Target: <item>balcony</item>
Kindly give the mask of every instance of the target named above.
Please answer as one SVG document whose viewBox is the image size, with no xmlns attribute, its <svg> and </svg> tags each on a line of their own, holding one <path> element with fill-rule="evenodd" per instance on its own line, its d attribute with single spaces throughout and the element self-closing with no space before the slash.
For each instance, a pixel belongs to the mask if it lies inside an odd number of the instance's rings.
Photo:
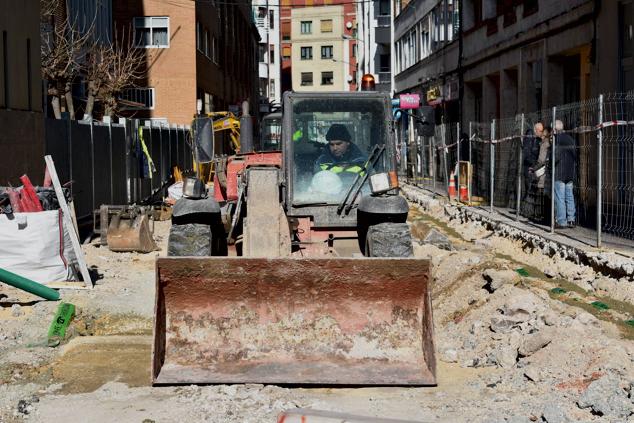
<svg viewBox="0 0 634 423">
<path fill-rule="evenodd" d="M 391 72 L 381 72 L 381 70 L 378 74 L 378 83 L 384 84 L 382 83 L 388 83 L 388 85 L 391 81 Z"/>
</svg>

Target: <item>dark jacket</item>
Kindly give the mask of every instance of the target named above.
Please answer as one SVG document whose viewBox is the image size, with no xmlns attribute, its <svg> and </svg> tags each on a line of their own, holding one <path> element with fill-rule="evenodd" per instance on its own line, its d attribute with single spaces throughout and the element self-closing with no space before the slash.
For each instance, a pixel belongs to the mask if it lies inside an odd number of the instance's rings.
<svg viewBox="0 0 634 423">
<path fill-rule="evenodd" d="M 316 173 L 322 170 L 329 170 L 335 166 L 346 168 L 363 167 L 367 158 L 362 152 L 354 143 L 350 143 L 347 152 L 342 157 L 338 158 L 332 155 L 330 149 L 327 144 L 323 150 L 321 155 L 316 159 L 314 172 Z"/>
<path fill-rule="evenodd" d="M 528 168 L 534 166 L 538 159 L 540 144 L 540 139 L 534 135 L 533 131 L 529 129 L 523 139 L 522 148 L 522 162 L 523 172 L 525 176 L 528 174 Z"/>
<path fill-rule="evenodd" d="M 567 183 L 574 181 L 576 174 L 577 157 L 575 141 L 569 134 L 564 133 L 556 135 L 555 148 L 555 180 Z"/>
</svg>

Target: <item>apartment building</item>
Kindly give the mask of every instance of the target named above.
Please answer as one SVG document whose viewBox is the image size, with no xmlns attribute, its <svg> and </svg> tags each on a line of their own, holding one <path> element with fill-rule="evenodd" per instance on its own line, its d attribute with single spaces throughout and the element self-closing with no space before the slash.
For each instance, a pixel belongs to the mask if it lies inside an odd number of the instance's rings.
<svg viewBox="0 0 634 423">
<path fill-rule="evenodd" d="M 357 11 L 357 23 L 356 40 L 358 44 L 355 54 L 359 64 L 359 70 L 357 74 L 357 86 L 360 82 L 360 78 L 365 74 L 372 74 L 375 78 L 377 91 L 393 92 L 391 65 L 391 36 L 392 20 L 390 4 L 390 0 L 379 0 L 374 2 L 360 2 L 356 3 Z"/>
<path fill-rule="evenodd" d="M 346 91 L 355 77 L 349 73 L 349 58 L 348 43 L 343 38 L 343 6 L 322 6 L 308 8 L 294 9 L 291 14 L 292 72 L 292 87 L 294 91 Z"/>
<path fill-rule="evenodd" d="M 356 2 L 341 2 L 333 6 L 333 0 L 281 0 L 280 9 L 280 25 L 282 58 L 281 63 L 281 78 L 282 92 L 293 89 L 297 86 L 302 87 L 301 72 L 295 72 L 294 65 L 298 63 L 303 70 L 308 64 L 326 66 L 326 60 L 317 64 L 316 60 L 321 60 L 321 45 L 318 50 L 311 50 L 313 60 L 301 59 L 301 49 L 295 50 L 293 40 L 297 34 L 297 42 L 303 42 L 312 37 L 301 33 L 301 20 L 296 29 L 292 22 L 292 13 L 298 14 L 303 8 L 316 9 L 309 19 L 316 23 L 310 29 L 314 36 L 319 35 L 322 40 L 329 39 L 328 43 L 323 46 L 333 46 L 332 59 L 324 59 L 341 66 L 337 66 L 338 71 L 333 68 L 333 87 L 335 75 L 338 79 L 340 70 L 342 84 L 337 84 L 339 90 L 357 90 L 359 78 L 357 57 L 359 45 L 363 42 L 357 37 L 357 17 Z M 321 20 L 327 21 L 332 18 L 333 22 L 332 32 L 321 34 Z M 321 85 L 321 71 L 317 75 L 313 69 L 313 81 L 312 90 Z M 335 56 L 334 48 L 341 43 L 341 56 Z M 336 7 L 338 11 L 338 16 L 331 15 L 328 7 Z M 324 57 L 328 57 L 330 52 L 326 47 Z M 335 25 L 334 20 L 340 21 L 342 26 Z M 324 88 L 334 88 L 327 84 Z M 305 84 L 303 90 L 308 90 Z M 328 73 L 325 80 L 328 82 Z M 305 49 L 306 56 L 309 51 Z"/>
<path fill-rule="evenodd" d="M 486 121 L 589 98 L 604 92 L 629 90 L 634 83 L 632 68 L 632 0 L 603 2 L 584 0 L 551 1 L 533 0 L 506 2 L 491 0 L 412 0 L 406 5 L 396 3 L 394 24 L 395 88 L 397 92 L 418 92 L 430 103 L 441 109 L 446 121 Z"/>
<path fill-rule="evenodd" d="M 272 107 L 281 106 L 281 90 L 280 69 L 281 65 L 280 34 L 280 7 L 279 0 L 254 0 L 253 5 L 253 11 L 257 28 L 260 36 L 260 41 L 258 51 L 260 111 L 264 113 L 269 112 Z"/>
<path fill-rule="evenodd" d="M 0 0 L 0 10 L 12 12 L 0 14 L 0 129 L 0 181 L 18 184 L 17 178 L 26 172 L 35 183 L 43 176 L 44 134 L 44 125 L 42 109 L 42 85 L 40 67 L 40 4 L 38 0 L 26 0 L 18 3 L 8 0 Z"/>
<path fill-rule="evenodd" d="M 216 1 L 196 2 L 188 0 L 173 0 L 168 2 L 156 0 L 114 0 L 113 5 L 114 28 L 133 28 L 135 48 L 146 49 L 146 60 L 143 78 L 138 87 L 128 90 L 122 97 L 133 105 L 125 113 L 131 116 L 166 121 L 179 124 L 189 124 L 197 109 L 197 99 L 202 101 L 202 112 L 217 110 L 237 109 L 243 100 L 251 101 L 252 110 L 257 110 L 258 96 L 258 69 L 257 54 L 259 35 L 254 20 L 250 2 L 235 3 Z"/>
</svg>

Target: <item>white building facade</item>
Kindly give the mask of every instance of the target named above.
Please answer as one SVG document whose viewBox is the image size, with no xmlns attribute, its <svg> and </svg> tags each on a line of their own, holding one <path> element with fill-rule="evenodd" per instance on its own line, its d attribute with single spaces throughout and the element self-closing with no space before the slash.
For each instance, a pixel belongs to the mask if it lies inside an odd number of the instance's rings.
<svg viewBox="0 0 634 423">
<path fill-rule="evenodd" d="M 260 111 L 265 113 L 270 111 L 270 107 L 281 106 L 281 86 L 280 73 L 281 61 L 280 28 L 280 7 L 279 0 L 253 0 L 253 6 L 254 18 L 261 38 L 259 46 L 258 56 L 259 64 L 259 77 Z"/>
<path fill-rule="evenodd" d="M 358 82 L 364 74 L 372 74 L 375 78 L 377 91 L 393 91 L 391 62 L 392 28 L 391 0 L 378 0 L 371 2 L 357 2 L 357 9 L 356 38 L 357 42 L 356 53 L 359 69 L 357 74 Z"/>
</svg>

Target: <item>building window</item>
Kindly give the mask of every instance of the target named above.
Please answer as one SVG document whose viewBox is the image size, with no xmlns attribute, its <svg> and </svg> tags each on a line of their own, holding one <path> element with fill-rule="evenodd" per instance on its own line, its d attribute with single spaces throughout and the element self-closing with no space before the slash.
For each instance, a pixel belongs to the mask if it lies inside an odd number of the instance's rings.
<svg viewBox="0 0 634 423">
<path fill-rule="evenodd" d="M 206 57 L 211 58 L 211 48 L 210 35 L 208 30 L 204 30 L 204 53 Z"/>
<path fill-rule="evenodd" d="M 258 47 L 258 61 L 261 63 L 266 63 L 266 44 L 264 43 L 260 43 Z"/>
<path fill-rule="evenodd" d="M 390 0 L 379 0 L 379 15 L 385 16 L 386 15 L 390 16 Z"/>
<path fill-rule="evenodd" d="M 270 29 L 274 29 L 275 27 L 274 10 L 269 10 L 269 27 Z"/>
<path fill-rule="evenodd" d="M 291 48 L 287 46 L 284 46 L 282 50 L 282 55 L 283 59 L 290 59 L 291 55 Z"/>
<path fill-rule="evenodd" d="M 213 57 L 212 59 L 215 64 L 218 64 L 219 62 L 218 60 L 219 58 L 218 39 L 214 36 L 212 36 L 212 43 Z"/>
<path fill-rule="evenodd" d="M 210 94 L 205 92 L 204 95 L 204 106 L 203 112 L 206 113 L 213 112 L 213 96 Z"/>
<path fill-rule="evenodd" d="M 352 57 L 355 58 L 357 57 L 358 53 L 358 43 L 357 45 L 356 43 L 352 45 Z"/>
<path fill-rule="evenodd" d="M 270 82 L 270 86 L 269 97 L 275 97 L 275 80 L 271 80 Z"/>
<path fill-rule="evenodd" d="M 322 72 L 321 75 L 321 85 L 333 85 L 333 73 L 332 71 L 328 71 L 326 72 Z"/>
<path fill-rule="evenodd" d="M 202 51 L 202 46 L 203 42 L 202 41 L 202 26 L 200 22 L 196 22 L 196 48 L 200 51 Z"/>
<path fill-rule="evenodd" d="M 275 63 L 275 46 L 271 44 L 270 47 L 270 52 L 269 59 L 271 64 Z"/>
<path fill-rule="evenodd" d="M 312 86 L 313 84 L 313 73 L 311 72 L 302 72 L 301 75 L 301 86 Z"/>
<path fill-rule="evenodd" d="M 312 60 L 312 47 L 301 47 L 301 51 L 300 49 L 301 55 L 301 60 Z"/>
<path fill-rule="evenodd" d="M 329 33 L 333 31 L 332 20 L 333 19 L 330 19 L 326 20 L 321 20 L 321 32 L 324 33 Z"/>
<path fill-rule="evenodd" d="M 526 17 L 531 15 L 537 12 L 539 8 L 539 4 L 538 0 L 524 0 L 523 11 L 523 17 Z"/>
<path fill-rule="evenodd" d="M 312 32 L 312 21 L 301 21 L 300 28 L 301 30 L 301 34 L 311 34 Z"/>
<path fill-rule="evenodd" d="M 321 58 L 324 59 L 332 59 L 333 57 L 333 46 L 322 46 L 321 49 Z"/>
<path fill-rule="evenodd" d="M 169 17 L 134 17 L 134 28 L 135 46 L 143 48 L 169 48 Z"/>
<path fill-rule="evenodd" d="M 390 55 L 389 53 L 387 54 L 380 54 L 380 66 L 379 71 L 382 72 L 390 72 Z"/>
<path fill-rule="evenodd" d="M 152 110 L 155 106 L 155 88 L 130 88 L 122 91 L 119 97 L 119 99 L 124 107 L 129 110 Z"/>
<path fill-rule="evenodd" d="M 256 26 L 260 28 L 265 28 L 265 20 L 267 16 L 267 11 L 266 7 L 258 7 L 258 9 L 256 21 Z"/>
</svg>

